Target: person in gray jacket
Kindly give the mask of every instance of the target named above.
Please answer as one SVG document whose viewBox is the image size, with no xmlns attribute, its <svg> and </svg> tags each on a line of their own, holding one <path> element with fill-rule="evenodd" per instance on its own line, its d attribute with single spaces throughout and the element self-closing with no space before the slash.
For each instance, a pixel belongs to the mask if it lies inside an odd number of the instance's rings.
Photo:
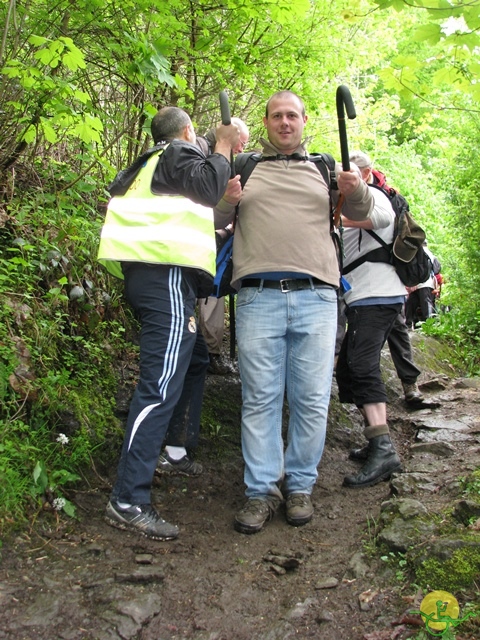
<svg viewBox="0 0 480 640">
<path fill-rule="evenodd" d="M 357 475 L 349 475 L 344 478 L 344 485 L 352 488 L 367 487 L 390 478 L 393 473 L 402 471 L 401 462 L 391 440 L 387 420 L 386 404 L 387 396 L 380 369 L 380 353 L 405 301 L 406 289 L 390 262 L 368 262 L 368 254 L 378 248 L 379 244 L 366 230 L 372 230 L 387 243 L 393 242 L 395 214 L 386 195 L 372 186 L 375 205 L 369 219 L 364 221 L 353 221 L 343 218 L 344 268 L 344 276 L 350 287 L 344 296 L 347 318 L 347 331 L 339 353 L 336 369 L 336 375 L 340 402 L 356 404 L 365 419 L 364 434 L 368 442 L 366 447 L 356 451 L 356 457 L 366 462 Z M 365 181 L 371 173 L 368 168 L 361 168 L 360 173 Z M 366 259 L 350 271 L 347 267 L 362 258 Z"/>
</svg>

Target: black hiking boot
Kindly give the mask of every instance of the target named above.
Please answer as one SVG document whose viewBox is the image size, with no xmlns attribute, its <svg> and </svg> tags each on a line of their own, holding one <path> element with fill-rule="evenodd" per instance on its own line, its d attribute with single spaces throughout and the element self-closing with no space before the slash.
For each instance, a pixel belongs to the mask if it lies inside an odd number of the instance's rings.
<svg viewBox="0 0 480 640">
<path fill-rule="evenodd" d="M 349 453 L 349 459 L 356 461 L 358 461 L 363 462 L 367 460 L 369 452 L 369 444 L 367 443 L 364 447 L 351 449 Z"/>
<path fill-rule="evenodd" d="M 359 488 L 372 486 L 382 481 L 389 480 L 392 474 L 396 472 L 400 473 L 402 469 L 401 461 L 392 443 L 389 434 L 373 437 L 369 442 L 367 460 L 357 476 L 345 476 L 343 485 L 352 488 Z"/>
</svg>

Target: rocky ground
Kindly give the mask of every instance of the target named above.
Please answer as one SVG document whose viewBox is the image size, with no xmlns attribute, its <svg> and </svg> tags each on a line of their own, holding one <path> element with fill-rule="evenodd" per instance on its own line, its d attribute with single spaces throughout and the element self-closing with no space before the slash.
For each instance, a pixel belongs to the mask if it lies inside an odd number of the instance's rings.
<svg viewBox="0 0 480 640">
<path fill-rule="evenodd" d="M 449 547 L 461 544 L 441 534 L 441 522 L 456 516 L 457 529 L 479 537 L 475 496 L 465 496 L 460 479 L 480 466 L 480 381 L 460 378 L 440 353 L 435 342 L 413 335 L 416 362 L 422 367 L 421 385 L 428 401 L 414 412 L 405 405 L 387 352 L 384 356 L 384 369 L 390 396 L 389 415 L 393 438 L 405 462 L 405 473 L 370 489 L 352 490 L 342 487 L 342 478 L 357 466 L 347 458 L 351 444 L 362 443 L 362 425 L 355 409 L 337 406 L 334 387 L 327 443 L 313 497 L 315 512 L 312 522 L 298 529 L 287 525 L 281 511 L 261 533 L 249 537 L 233 531 L 233 514 L 244 502 L 239 428 L 240 382 L 237 376 L 208 376 L 202 442 L 197 458 L 206 469 L 200 478 L 158 477 L 153 496 L 160 512 L 168 520 L 179 525 L 182 532 L 176 541 L 156 542 L 109 527 L 103 519 L 116 461 L 107 469 L 97 469 L 69 496 L 77 506 L 78 520 L 56 519 L 52 514 L 40 513 L 28 528 L 3 541 L 0 575 L 0 637 L 14 640 L 278 640 L 315 638 L 322 640 L 399 640 L 426 637 L 423 619 L 414 613 L 428 589 L 444 588 L 433 581 L 422 592 L 417 585 L 408 583 L 404 560 L 414 548 L 419 563 L 439 551 L 447 561 Z M 457 640 L 480 639 L 480 621 L 473 617 L 456 628 Z M 478 597 L 478 571 L 469 587 L 455 593 L 461 607 Z"/>
</svg>

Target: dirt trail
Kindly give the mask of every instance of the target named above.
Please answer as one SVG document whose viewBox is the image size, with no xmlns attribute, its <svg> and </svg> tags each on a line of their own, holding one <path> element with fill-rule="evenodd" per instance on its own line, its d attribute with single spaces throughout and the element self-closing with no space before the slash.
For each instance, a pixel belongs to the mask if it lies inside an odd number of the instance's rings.
<svg viewBox="0 0 480 640">
<path fill-rule="evenodd" d="M 80 519 L 56 522 L 47 514 L 41 514 L 31 529 L 4 543 L 0 576 L 0 638 L 11 640 L 275 640 L 314 638 L 324 640 L 401 640 L 417 633 L 420 628 L 400 623 L 402 615 L 412 607 L 415 590 L 401 590 L 394 573 L 380 560 L 364 553 L 375 545 L 375 524 L 379 521 L 381 504 L 392 496 L 389 482 L 362 491 L 342 488 L 342 478 L 356 467 L 347 458 L 350 445 L 362 442 L 360 421 L 355 410 L 347 410 L 332 402 L 329 433 L 313 497 L 315 515 L 311 523 L 297 529 L 286 524 L 282 511 L 261 533 L 249 537 L 233 531 L 233 515 L 244 501 L 243 473 L 239 434 L 240 382 L 236 376 L 210 376 L 207 382 L 204 433 L 198 457 L 206 469 L 200 478 L 160 477 L 155 487 L 155 499 L 161 514 L 182 529 L 178 540 L 162 543 L 113 529 L 102 520 L 112 477 L 105 469 L 72 495 Z M 393 437 L 406 463 L 407 472 L 419 462 L 409 452 L 418 432 L 417 420 L 458 418 L 463 413 L 478 423 L 480 392 L 475 386 L 461 389 L 452 378 L 427 394 L 434 405 L 411 413 L 399 397 L 400 386 L 386 358 L 385 367 L 391 398 L 389 413 Z M 470 439 L 455 441 L 442 477 L 435 471 L 436 493 L 419 492 L 415 498 L 447 505 L 458 497 L 443 488 L 478 463 L 479 439 L 474 433 Z M 438 371 L 423 370 L 422 381 L 438 378 Z"/>
</svg>

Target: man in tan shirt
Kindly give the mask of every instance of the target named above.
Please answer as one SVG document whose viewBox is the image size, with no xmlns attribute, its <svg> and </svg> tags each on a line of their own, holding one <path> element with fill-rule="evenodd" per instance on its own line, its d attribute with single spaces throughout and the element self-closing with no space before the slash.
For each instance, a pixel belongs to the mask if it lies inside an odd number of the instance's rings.
<svg viewBox="0 0 480 640">
<path fill-rule="evenodd" d="M 215 227 L 226 226 L 233 218 L 235 205 L 240 201 L 234 243 L 233 260 L 234 264 L 233 281 L 239 292 L 237 296 L 237 330 L 239 366 L 242 383 L 242 447 L 245 463 L 246 504 L 235 516 L 235 529 L 243 533 L 256 533 L 271 518 L 285 497 L 287 522 L 297 527 L 306 524 L 313 517 L 312 492 L 324 445 L 332 376 L 337 316 L 337 290 L 340 277 L 336 250 L 332 235 L 329 187 L 301 142 L 307 118 L 302 100 L 289 90 L 273 94 L 268 102 L 264 119 L 268 140 L 262 140 L 263 152 L 242 192 L 239 176 L 231 180 L 224 197 L 215 210 Z M 337 176 L 338 186 L 345 196 L 344 215 L 365 220 L 373 207 L 373 198 L 357 173 L 340 171 Z M 285 388 L 290 412 L 286 450 L 282 438 L 282 413 Z"/>
</svg>

